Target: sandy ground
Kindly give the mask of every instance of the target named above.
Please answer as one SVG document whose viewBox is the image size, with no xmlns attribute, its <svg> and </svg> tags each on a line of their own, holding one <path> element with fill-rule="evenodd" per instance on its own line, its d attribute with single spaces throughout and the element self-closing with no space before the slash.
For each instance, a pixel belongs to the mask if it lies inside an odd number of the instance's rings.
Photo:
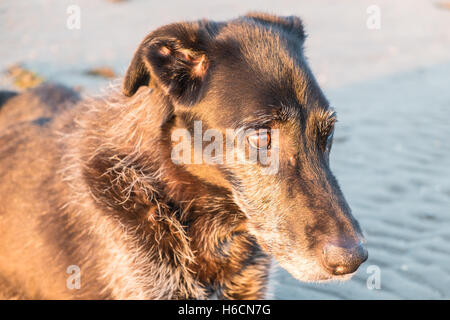
<svg viewBox="0 0 450 320">
<path fill-rule="evenodd" d="M 306 46 L 311 66 L 333 106 L 337 109 L 339 118 L 332 155 L 332 167 L 367 237 L 369 258 L 353 279 L 345 283 L 311 284 L 299 283 L 281 269 L 274 273 L 274 298 L 286 299 L 450 299 L 450 10 L 437 5 L 435 1 L 350 0 L 346 1 L 266 1 L 227 1 L 223 0 L 161 1 L 131 0 L 119 3 L 81 0 L 28 1 L 2 0 L 0 7 L 0 89 L 13 88 L 11 81 L 3 72 L 10 65 L 20 63 L 49 80 L 62 82 L 70 86 L 82 86 L 85 93 L 93 93 L 106 86 L 109 80 L 87 76 L 84 72 L 91 67 L 109 66 L 122 76 L 137 45 L 147 32 L 165 23 L 186 19 L 228 19 L 252 10 L 262 10 L 285 15 L 298 15 L 303 18 L 309 35 Z M 68 4 L 78 4 L 81 9 L 81 30 L 68 30 L 66 26 Z M 368 5 L 377 4 L 381 10 L 381 30 L 369 30 L 366 25 Z M 373 268 L 380 270 L 380 288 L 370 290 L 366 282 L 373 273 Z"/>
</svg>

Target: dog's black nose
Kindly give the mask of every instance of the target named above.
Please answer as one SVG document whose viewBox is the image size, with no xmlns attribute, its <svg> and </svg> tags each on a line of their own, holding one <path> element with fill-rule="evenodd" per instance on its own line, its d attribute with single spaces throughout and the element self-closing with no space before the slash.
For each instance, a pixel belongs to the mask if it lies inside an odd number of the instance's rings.
<svg viewBox="0 0 450 320">
<path fill-rule="evenodd" d="M 331 273 L 335 275 L 342 275 L 351 273 L 355 272 L 360 265 L 368 259 L 368 253 L 366 248 L 362 242 L 355 245 L 348 245 L 343 246 L 337 245 L 330 243 L 326 244 L 323 248 L 323 263 L 326 269 Z"/>
</svg>

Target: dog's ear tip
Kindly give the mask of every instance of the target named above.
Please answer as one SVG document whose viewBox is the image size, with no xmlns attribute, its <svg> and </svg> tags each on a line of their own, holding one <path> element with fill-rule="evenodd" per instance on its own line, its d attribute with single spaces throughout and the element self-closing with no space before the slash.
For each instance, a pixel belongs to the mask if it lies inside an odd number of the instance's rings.
<svg viewBox="0 0 450 320">
<path fill-rule="evenodd" d="M 130 65 L 127 70 L 124 78 L 122 84 L 122 93 L 126 96 L 130 97 L 134 95 L 139 88 L 139 87 L 144 85 L 148 85 L 150 78 L 150 73 L 147 69 L 139 51 L 136 52 Z"/>
<path fill-rule="evenodd" d="M 135 87 L 130 83 L 129 74 L 126 74 L 124 78 L 121 86 L 121 90 L 124 95 L 128 97 L 129 97 L 133 96 L 136 91 L 137 91 Z"/>
<path fill-rule="evenodd" d="M 124 84 L 121 89 L 122 93 L 126 96 L 129 97 L 133 96 L 136 91 L 136 90 L 133 89 L 128 87 Z"/>
<path fill-rule="evenodd" d="M 132 97 L 134 93 L 133 92 L 125 91 L 127 90 L 122 90 L 122 93 L 127 97 Z"/>
</svg>

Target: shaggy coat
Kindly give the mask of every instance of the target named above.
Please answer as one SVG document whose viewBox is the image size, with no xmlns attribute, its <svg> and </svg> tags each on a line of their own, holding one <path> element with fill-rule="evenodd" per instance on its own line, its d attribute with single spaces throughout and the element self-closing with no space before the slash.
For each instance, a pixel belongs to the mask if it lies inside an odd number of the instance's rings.
<svg viewBox="0 0 450 320">
<path fill-rule="evenodd" d="M 64 87 L 47 84 L 19 95 L 1 93 L 0 123 L 0 298 L 55 299 L 260 299 L 266 297 L 271 255 L 296 277 L 305 280 L 324 280 L 343 277 L 354 272 L 368 255 L 360 245 L 363 240 L 360 229 L 328 167 L 328 157 L 335 117 L 307 66 L 302 53 L 304 34 L 300 18 L 251 14 L 226 22 L 203 21 L 168 25 L 154 31 L 139 46 L 125 76 L 122 89 L 113 88 L 104 97 L 81 99 L 78 94 Z M 205 128 L 270 127 L 280 129 L 280 169 L 276 175 L 260 176 L 257 165 L 180 165 L 171 161 L 172 134 L 177 127 L 192 130 L 194 120 L 202 120 Z M 333 255 L 321 255 L 345 248 L 358 248 L 358 254 L 339 254 L 342 260 L 329 262 Z M 79 270 L 79 286 L 75 286 L 73 270 Z M 333 239 L 333 247 L 322 247 Z"/>
</svg>

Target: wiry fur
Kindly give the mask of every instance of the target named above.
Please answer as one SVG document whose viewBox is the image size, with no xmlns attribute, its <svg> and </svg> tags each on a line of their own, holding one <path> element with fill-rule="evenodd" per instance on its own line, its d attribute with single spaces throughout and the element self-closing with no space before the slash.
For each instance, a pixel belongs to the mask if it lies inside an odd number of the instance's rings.
<svg viewBox="0 0 450 320">
<path fill-rule="evenodd" d="M 9 298 L 198 299 L 260 299 L 266 296 L 271 254 L 298 279 L 311 280 L 342 279 L 342 274 L 324 268 L 321 249 L 329 242 L 334 243 L 333 252 L 343 252 L 362 240 L 361 232 L 328 166 L 328 157 L 335 117 L 301 54 L 305 35 L 298 17 L 279 17 L 256 13 L 227 22 L 204 21 L 167 25 L 149 34 L 140 45 L 124 78 L 122 90 L 113 88 L 101 97 L 80 100 L 77 94 L 68 89 L 48 84 L 20 95 L 6 94 L 0 116 L 0 296 Z M 171 161 L 171 133 L 176 129 L 193 130 L 193 121 L 201 120 L 205 129 L 214 128 L 223 132 L 227 129 L 270 127 L 280 129 L 280 169 L 273 175 L 261 175 L 261 168 L 255 163 L 229 163 L 222 165 L 177 165 Z M 77 265 L 81 271 L 81 289 L 71 289 L 67 284 L 67 267 Z M 353 273 L 365 257 L 349 254 L 345 273 Z M 36 97 L 45 97 L 44 103 L 36 103 Z"/>
<path fill-rule="evenodd" d="M 253 238 L 245 232 L 245 217 L 226 196 L 211 194 L 206 187 L 202 199 L 196 199 L 189 194 L 192 182 L 178 180 L 170 175 L 171 166 L 158 146 L 162 134 L 155 130 L 163 113 L 159 114 L 152 99 L 162 99 L 148 95 L 148 89 L 143 89 L 130 100 L 114 89 L 103 98 L 85 100 L 50 125 L 55 134 L 51 139 L 59 145 L 55 176 L 48 179 L 59 182 L 51 189 L 62 187 L 56 194 L 45 194 L 55 210 L 36 217 L 36 223 L 43 237 L 50 241 L 54 256 L 63 269 L 72 264 L 80 266 L 82 273 L 82 285 L 80 290 L 67 290 L 64 281 L 58 286 L 59 292 L 46 291 L 35 295 L 31 294 L 28 298 L 59 298 L 63 297 L 90 298 L 141 299 L 207 298 L 214 293 L 220 298 L 247 298 L 264 297 L 262 286 L 266 282 L 268 259 L 259 250 Z M 258 287 L 235 288 L 239 278 L 258 282 Z M 26 279 L 34 275 L 25 276 L 16 270 L 7 277 Z M 247 250 L 251 252 L 255 257 L 246 257 Z M 2 142 L 8 140 L 8 135 L 2 135 Z M 247 264 L 246 259 L 256 259 Z M 69 277 L 63 273 L 57 277 Z M 3 200 L 8 200 L 3 192 Z"/>
</svg>

